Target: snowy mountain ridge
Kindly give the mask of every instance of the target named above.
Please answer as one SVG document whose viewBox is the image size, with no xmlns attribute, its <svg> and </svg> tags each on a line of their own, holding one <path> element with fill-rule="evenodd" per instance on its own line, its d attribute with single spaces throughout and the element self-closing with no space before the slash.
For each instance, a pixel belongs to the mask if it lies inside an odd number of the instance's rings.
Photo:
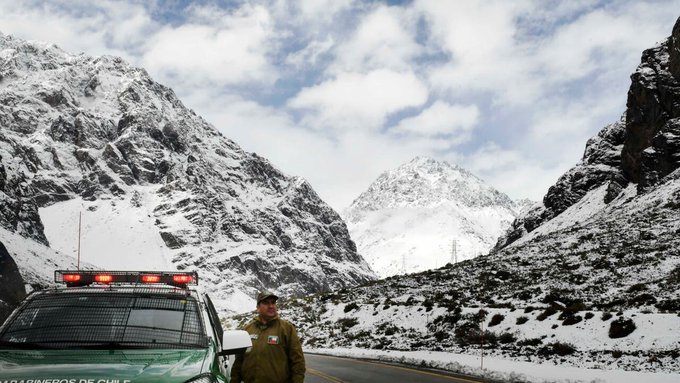
<svg viewBox="0 0 680 383">
<path fill-rule="evenodd" d="M 75 255 L 78 215 L 83 213 L 83 256 L 95 266 L 130 270 L 143 267 L 199 270 L 204 288 L 213 295 L 220 312 L 244 311 L 252 307 L 256 290 L 270 289 L 286 295 L 299 295 L 346 287 L 375 279 L 375 275 L 357 251 L 340 216 L 321 200 L 305 180 L 285 175 L 265 159 L 246 152 L 182 104 L 171 89 L 153 81 L 143 69 L 133 67 L 119 58 L 71 55 L 52 45 L 0 35 L 0 227 L 69 255 Z M 28 285 L 47 286 L 52 282 L 29 272 L 19 256 L 17 264 Z M 0 242 L 10 241 L 0 233 Z M 9 246 L 8 253 L 17 253 Z"/>
<path fill-rule="evenodd" d="M 359 252 L 382 277 L 431 269 L 457 260 L 461 261 L 488 252 L 518 214 L 520 208 L 510 198 L 459 166 L 425 157 L 418 157 L 396 169 L 382 173 L 343 213 L 352 237 L 356 241 Z"/>
<path fill-rule="evenodd" d="M 396 169 L 384 172 L 353 202 L 344 215 L 353 220 L 364 211 L 388 208 L 409 207 L 432 207 L 448 201 L 454 201 L 462 206 L 471 207 L 481 207 L 493 205 L 498 205 L 511 209 L 515 207 L 514 202 L 506 195 L 496 190 L 468 171 L 456 165 L 426 157 L 417 157 Z"/>
</svg>

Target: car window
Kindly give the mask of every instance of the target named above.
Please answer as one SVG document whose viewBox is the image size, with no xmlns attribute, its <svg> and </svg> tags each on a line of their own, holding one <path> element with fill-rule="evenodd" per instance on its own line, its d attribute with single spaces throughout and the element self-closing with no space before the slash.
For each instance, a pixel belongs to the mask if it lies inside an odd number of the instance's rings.
<svg viewBox="0 0 680 383">
<path fill-rule="evenodd" d="M 0 342 L 4 344 L 30 343 L 52 348 L 71 348 L 75 347 L 106 348 L 188 348 L 205 347 L 208 343 L 198 311 L 198 303 L 193 296 L 147 292 L 123 293 L 119 292 L 85 291 L 75 293 L 69 292 L 38 295 L 21 307 L 19 312 L 7 323 L 0 334 Z"/>
</svg>

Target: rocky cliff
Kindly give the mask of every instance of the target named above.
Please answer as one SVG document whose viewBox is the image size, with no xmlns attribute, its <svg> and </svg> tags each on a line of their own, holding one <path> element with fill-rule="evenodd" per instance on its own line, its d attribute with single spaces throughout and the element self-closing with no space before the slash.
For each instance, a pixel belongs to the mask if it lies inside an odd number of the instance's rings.
<svg viewBox="0 0 680 383">
<path fill-rule="evenodd" d="M 582 159 L 577 165 L 562 176 L 548 191 L 544 198 L 543 203 L 515 221 L 511 229 L 497 244 L 496 249 L 503 248 L 557 216 L 595 189 L 603 186 L 607 189 L 603 196 L 604 202 L 608 203 L 615 199 L 628 184 L 635 184 L 639 193 L 645 193 L 663 182 L 664 178 L 680 167 L 680 18 L 673 29 L 671 36 L 657 46 L 643 52 L 640 65 L 631 76 L 631 85 L 628 92 L 627 108 L 621 120 L 605 128 L 588 142 Z"/>
<path fill-rule="evenodd" d="M 10 255 L 2 242 L 0 242 L 0 324 L 5 319 L 26 295 L 24 283 L 16 264 L 14 260 Z"/>
</svg>

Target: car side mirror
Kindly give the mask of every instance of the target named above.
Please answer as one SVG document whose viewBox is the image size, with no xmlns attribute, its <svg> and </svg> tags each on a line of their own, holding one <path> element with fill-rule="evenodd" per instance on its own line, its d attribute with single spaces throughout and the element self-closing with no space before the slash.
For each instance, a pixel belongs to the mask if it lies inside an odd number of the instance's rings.
<svg viewBox="0 0 680 383">
<path fill-rule="evenodd" d="M 230 331 L 225 331 L 223 335 L 222 344 L 222 351 L 218 354 L 223 355 L 228 355 L 241 354 L 247 352 L 252 346 L 252 341 L 248 332 L 241 330 L 234 330 Z"/>
</svg>

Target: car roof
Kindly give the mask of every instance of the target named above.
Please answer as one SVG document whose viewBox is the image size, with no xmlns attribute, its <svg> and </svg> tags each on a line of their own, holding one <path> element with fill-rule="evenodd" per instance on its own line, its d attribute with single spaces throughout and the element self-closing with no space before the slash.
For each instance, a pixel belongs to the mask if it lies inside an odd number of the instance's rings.
<svg viewBox="0 0 680 383">
<path fill-rule="evenodd" d="M 80 287 L 58 287 L 40 290 L 36 291 L 31 295 L 35 296 L 40 295 L 65 295 L 72 294 L 76 295 L 83 294 L 119 294 L 142 295 L 163 295 L 171 297 L 192 297 L 200 300 L 200 295 L 198 291 L 192 288 L 180 288 L 168 286 L 129 285 L 89 285 Z"/>
</svg>

